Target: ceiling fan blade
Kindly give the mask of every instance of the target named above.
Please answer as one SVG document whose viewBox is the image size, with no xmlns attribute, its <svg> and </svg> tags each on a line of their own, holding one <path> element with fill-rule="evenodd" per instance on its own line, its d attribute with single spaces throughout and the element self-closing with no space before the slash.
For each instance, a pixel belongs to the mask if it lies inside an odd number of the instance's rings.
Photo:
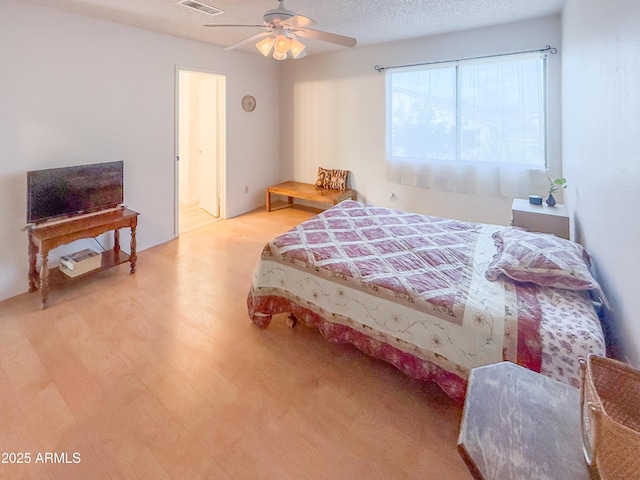
<svg viewBox="0 0 640 480">
<path fill-rule="evenodd" d="M 320 40 L 340 45 L 347 47 L 352 47 L 356 45 L 357 41 L 355 38 L 331 33 L 317 30 L 309 29 L 294 30 L 294 33 L 299 36 L 302 37 Z"/>
<path fill-rule="evenodd" d="M 263 32 L 250 37 L 237 43 L 230 46 L 224 48 L 223 50 L 231 50 L 239 47 L 251 42 L 267 36 L 272 34 L 271 30 L 266 32 Z"/>
<path fill-rule="evenodd" d="M 305 28 L 316 24 L 317 22 L 310 18 L 300 15 L 296 15 L 280 22 L 280 25 L 287 26 L 293 29 L 301 28 Z"/>
<path fill-rule="evenodd" d="M 205 24 L 204 27 L 252 27 L 265 28 L 264 24 L 249 25 L 237 24 Z"/>
</svg>

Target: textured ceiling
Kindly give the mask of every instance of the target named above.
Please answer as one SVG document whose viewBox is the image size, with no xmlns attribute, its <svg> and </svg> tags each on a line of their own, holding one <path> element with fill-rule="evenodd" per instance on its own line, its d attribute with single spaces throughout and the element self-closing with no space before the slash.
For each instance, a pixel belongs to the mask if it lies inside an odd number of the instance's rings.
<svg viewBox="0 0 640 480">
<path fill-rule="evenodd" d="M 565 0 L 363 0 L 326 1 L 312 0 L 286 0 L 285 8 L 315 20 L 314 29 L 355 37 L 361 46 L 487 26 L 533 18 L 560 12 Z M 277 0 L 196 0 L 200 3 L 222 10 L 222 14 L 213 16 L 181 6 L 177 0 L 28 0 L 35 3 L 145 29 L 223 46 L 228 46 L 260 32 L 258 28 L 206 28 L 203 24 L 215 23 L 234 24 L 261 24 L 264 12 L 278 6 Z M 309 55 L 333 51 L 346 48 L 314 40 L 304 39 Z M 248 44 L 241 49 L 258 53 L 253 44 Z"/>
</svg>

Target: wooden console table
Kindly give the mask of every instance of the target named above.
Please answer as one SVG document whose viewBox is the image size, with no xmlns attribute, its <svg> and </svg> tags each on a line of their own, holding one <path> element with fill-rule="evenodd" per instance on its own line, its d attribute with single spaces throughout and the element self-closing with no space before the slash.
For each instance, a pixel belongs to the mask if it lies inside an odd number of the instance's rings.
<svg viewBox="0 0 640 480">
<path fill-rule="evenodd" d="M 271 212 L 271 195 L 274 194 L 288 197 L 288 205 L 293 205 L 293 198 L 297 198 L 322 203 L 326 203 L 334 205 L 344 200 L 349 199 L 356 200 L 356 193 L 353 189 L 339 190 L 334 190 L 317 187 L 316 185 L 292 181 L 288 181 L 277 185 L 266 188 L 266 210 Z"/>
<path fill-rule="evenodd" d="M 48 257 L 51 250 L 62 245 L 81 239 L 95 237 L 108 231 L 114 230 L 114 249 L 102 253 L 102 264 L 100 270 L 104 270 L 128 261 L 130 262 L 130 273 L 135 273 L 137 256 L 136 251 L 136 233 L 138 213 L 124 207 L 119 209 L 66 219 L 55 223 L 38 225 L 28 231 L 29 238 L 28 245 L 29 265 L 28 276 L 30 293 L 40 289 L 40 308 L 44 309 L 48 300 L 49 286 L 49 278 Z M 119 230 L 122 228 L 130 228 L 131 234 L 130 255 L 120 251 Z M 41 266 L 39 274 L 36 267 L 36 259 L 38 251 L 41 256 Z"/>
<path fill-rule="evenodd" d="M 469 379 L 458 443 L 458 450 L 475 480 L 528 480 L 532 479 L 561 480 L 587 480 L 591 477 L 582 452 L 579 390 L 509 362 L 495 364 L 472 369 Z"/>
</svg>

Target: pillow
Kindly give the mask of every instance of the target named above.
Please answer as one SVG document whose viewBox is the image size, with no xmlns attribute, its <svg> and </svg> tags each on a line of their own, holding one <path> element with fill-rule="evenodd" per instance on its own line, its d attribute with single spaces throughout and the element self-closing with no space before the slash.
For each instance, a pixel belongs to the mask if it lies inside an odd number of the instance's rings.
<svg viewBox="0 0 640 480">
<path fill-rule="evenodd" d="M 538 285 L 576 291 L 583 290 L 595 290 L 601 294 L 600 286 L 592 276 L 589 270 L 591 263 L 590 257 L 581 245 L 549 234 L 534 233 L 512 227 L 494 233 L 493 237 L 498 250 L 494 256 L 485 273 L 485 277 L 489 280 L 494 281 L 502 274 L 513 280 L 521 282 L 530 282 Z"/>
<path fill-rule="evenodd" d="M 322 188 L 326 188 L 327 180 L 330 175 L 330 170 L 325 169 L 319 166 L 318 170 L 316 184 L 315 182 L 316 187 Z"/>
<path fill-rule="evenodd" d="M 336 190 L 345 190 L 346 188 L 347 180 L 349 172 L 348 170 L 331 169 L 325 169 L 319 166 L 318 171 L 317 179 L 315 184 L 317 187 Z"/>
</svg>

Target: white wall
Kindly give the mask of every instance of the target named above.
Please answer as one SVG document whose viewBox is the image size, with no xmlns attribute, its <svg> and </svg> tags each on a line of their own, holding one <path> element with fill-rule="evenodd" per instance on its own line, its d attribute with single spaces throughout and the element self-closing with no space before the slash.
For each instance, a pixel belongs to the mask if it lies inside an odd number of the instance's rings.
<svg viewBox="0 0 640 480">
<path fill-rule="evenodd" d="M 549 159 L 552 177 L 561 174 L 560 90 L 561 16 L 551 16 L 530 21 L 388 44 L 364 47 L 283 63 L 281 98 L 281 180 L 314 181 L 318 166 L 352 170 L 352 184 L 362 200 L 374 204 L 435 215 L 489 223 L 509 224 L 512 198 L 474 194 L 451 193 L 395 184 L 386 179 L 385 154 L 385 75 L 374 70 L 376 64 L 385 66 L 454 59 L 474 56 L 543 48 L 549 44 L 559 49 L 559 54 L 549 56 Z M 399 198 L 390 203 L 389 196 L 393 192 Z"/>
<path fill-rule="evenodd" d="M 26 171 L 36 169 L 115 160 L 125 160 L 125 203 L 141 213 L 138 230 L 138 247 L 143 249 L 174 238 L 174 161 L 175 73 L 176 65 L 198 69 L 212 70 L 227 76 L 227 125 L 226 216 L 231 217 L 264 204 L 264 186 L 278 180 L 279 149 L 278 138 L 278 65 L 269 59 L 241 52 L 226 52 L 216 47 L 38 6 L 20 0 L 1 0 L 0 5 L 0 93 L 2 100 L 0 111 L 0 266 L 0 300 L 27 291 L 27 236 L 21 229 L 25 223 L 26 201 Z M 256 97 L 258 107 L 249 115 L 241 109 L 241 98 L 249 93 Z M 244 185 L 249 185 L 249 194 L 244 193 Z"/>
<path fill-rule="evenodd" d="M 640 301 L 638 277 L 640 270 L 640 215 L 638 209 L 640 202 L 640 20 L 640 3 L 636 0 L 568 0 L 563 17 L 563 146 L 564 170 L 568 180 L 567 202 L 575 214 L 577 237 L 594 257 L 596 273 L 613 308 L 608 321 L 625 347 L 624 351 L 633 365 L 640 368 Z"/>
</svg>

